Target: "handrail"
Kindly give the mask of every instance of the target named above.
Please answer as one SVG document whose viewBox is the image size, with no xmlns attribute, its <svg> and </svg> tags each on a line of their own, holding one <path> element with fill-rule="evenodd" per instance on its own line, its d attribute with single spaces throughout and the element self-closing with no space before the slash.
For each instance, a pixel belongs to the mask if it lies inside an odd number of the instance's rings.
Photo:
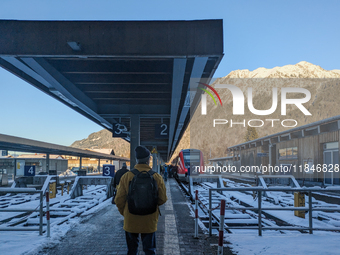
<svg viewBox="0 0 340 255">
<path fill-rule="evenodd" d="M 209 188 L 209 236 L 213 235 L 212 234 L 212 212 L 215 208 L 212 208 L 212 192 L 214 191 L 220 193 L 224 191 L 257 191 L 258 195 L 258 207 L 226 207 L 226 210 L 257 210 L 258 216 L 258 227 L 240 227 L 242 226 L 233 227 L 223 226 L 227 229 L 258 229 L 258 235 L 262 237 L 262 230 L 309 230 L 309 234 L 313 234 L 313 230 L 334 231 L 340 231 L 340 227 L 328 228 L 313 228 L 313 224 L 312 213 L 314 211 L 340 211 L 340 208 L 323 208 L 321 207 L 317 208 L 313 208 L 312 201 L 312 192 L 321 192 L 336 191 L 340 191 L 340 188 L 303 188 L 281 187 L 270 187 L 266 188 L 260 187 L 230 187 L 226 188 Z M 309 227 L 262 227 L 261 212 L 264 210 L 279 210 L 286 211 L 284 210 L 299 211 L 309 211 L 308 219 L 309 219 Z M 281 191 L 285 192 L 289 191 L 304 192 L 308 192 L 308 207 L 262 207 L 262 191 Z"/>
<path fill-rule="evenodd" d="M 39 193 L 40 195 L 40 202 L 38 207 L 36 208 L 25 209 L 15 208 L 0 208 L 0 212 L 39 212 L 39 228 L 23 227 L 0 227 L 0 231 L 39 231 L 39 235 L 42 235 L 43 231 L 43 191 L 29 188 L 0 188 L 0 193 L 11 193 L 15 194 L 22 193 L 34 194 Z"/>
</svg>

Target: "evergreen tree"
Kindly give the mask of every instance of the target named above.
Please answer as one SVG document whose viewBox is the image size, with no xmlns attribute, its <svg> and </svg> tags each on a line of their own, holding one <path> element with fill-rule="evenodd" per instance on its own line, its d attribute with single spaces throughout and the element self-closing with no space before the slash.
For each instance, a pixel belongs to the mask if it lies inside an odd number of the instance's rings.
<svg viewBox="0 0 340 255">
<path fill-rule="evenodd" d="M 246 135 L 244 137 L 244 142 L 246 142 L 257 139 L 258 138 L 259 138 L 258 134 L 255 128 L 256 127 L 252 127 L 248 126 L 247 128 Z"/>
</svg>

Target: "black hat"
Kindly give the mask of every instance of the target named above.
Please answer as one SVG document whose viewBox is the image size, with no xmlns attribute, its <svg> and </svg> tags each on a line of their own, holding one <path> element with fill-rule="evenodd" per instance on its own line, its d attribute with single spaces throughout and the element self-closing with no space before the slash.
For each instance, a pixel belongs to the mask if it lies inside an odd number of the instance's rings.
<svg viewBox="0 0 340 255">
<path fill-rule="evenodd" d="M 151 155 L 149 150 L 146 147 L 142 146 L 137 146 L 135 149 L 135 155 L 138 163 L 145 163 L 149 160 L 150 156 Z"/>
</svg>

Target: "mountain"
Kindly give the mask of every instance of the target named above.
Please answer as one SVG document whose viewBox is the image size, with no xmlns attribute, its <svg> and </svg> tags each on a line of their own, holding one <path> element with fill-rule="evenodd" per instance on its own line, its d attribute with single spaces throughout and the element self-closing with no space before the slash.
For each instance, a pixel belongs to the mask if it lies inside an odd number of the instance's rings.
<svg viewBox="0 0 340 255">
<path fill-rule="evenodd" d="M 72 147 L 83 149 L 113 149 L 115 153 L 116 156 L 120 156 L 130 158 L 130 143 L 129 143 L 124 140 L 120 138 L 113 138 L 111 132 L 105 129 L 101 130 L 101 131 L 90 134 L 87 138 L 80 140 L 74 142 L 71 146 Z"/>
<path fill-rule="evenodd" d="M 294 65 L 288 65 L 281 67 L 275 67 L 271 69 L 261 68 L 263 67 L 257 69 L 253 71 L 249 71 L 248 69 L 242 70 L 238 70 L 230 72 L 227 76 L 221 79 L 234 78 L 340 78 L 340 70 L 331 70 L 329 71 L 305 61 L 302 61 Z"/>
<path fill-rule="evenodd" d="M 272 134 L 290 129 L 281 125 L 277 120 L 272 128 L 271 123 L 266 122 L 265 119 L 278 119 L 281 121 L 285 119 L 293 119 L 297 121 L 300 126 L 340 114 L 340 102 L 339 98 L 340 92 L 340 70 L 333 70 L 329 71 L 305 61 L 301 61 L 295 65 L 288 65 L 271 69 L 259 68 L 253 71 L 245 70 L 240 70 L 232 71 L 226 76 L 215 80 L 212 85 L 213 87 L 217 84 L 230 84 L 235 85 L 242 90 L 245 100 L 245 115 L 232 115 L 233 106 L 232 95 L 228 89 L 217 89 L 224 106 L 214 104 L 213 100 L 208 96 L 207 99 L 207 115 L 201 115 L 201 105 L 198 106 L 186 131 L 179 145 L 174 154 L 175 157 L 181 149 L 190 148 L 202 149 L 205 159 L 226 156 L 226 148 L 238 144 L 243 143 L 247 128 L 242 125 L 237 125 L 237 127 L 231 127 L 229 125 L 217 125 L 213 128 L 213 119 L 227 119 L 230 124 L 231 119 L 235 122 L 249 121 L 251 119 L 260 119 L 264 121 L 265 125 L 256 129 L 260 137 L 266 136 Z M 303 104 L 313 116 L 305 116 L 296 106 L 288 105 L 286 117 L 281 115 L 281 87 L 303 88 L 309 90 L 311 94 L 311 98 L 308 102 Z M 278 88 L 278 103 L 276 111 L 270 115 L 266 116 L 258 116 L 253 114 L 248 110 L 247 103 L 247 92 L 250 86 L 252 89 L 252 93 L 254 108 L 260 110 L 266 110 L 271 108 L 272 104 L 272 88 Z M 288 93 L 287 98 L 303 98 L 304 94 L 292 94 Z M 253 122 L 252 125 L 259 125 L 261 122 Z"/>
</svg>

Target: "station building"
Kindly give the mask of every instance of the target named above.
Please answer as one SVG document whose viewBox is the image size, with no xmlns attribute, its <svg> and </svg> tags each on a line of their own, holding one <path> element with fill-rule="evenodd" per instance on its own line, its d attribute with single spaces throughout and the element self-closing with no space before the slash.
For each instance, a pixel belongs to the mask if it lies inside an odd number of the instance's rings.
<svg viewBox="0 0 340 255">
<path fill-rule="evenodd" d="M 4 172 L 7 173 L 9 179 L 14 179 L 14 173 L 15 169 L 20 169 L 21 165 L 30 166 L 35 166 L 36 175 L 40 172 L 46 172 L 46 154 L 22 154 L 16 157 L 10 156 L 0 158 L 0 172 Z M 54 170 L 59 174 L 67 170 L 68 166 L 68 160 L 64 156 L 58 155 L 49 155 L 49 169 Z"/>
<path fill-rule="evenodd" d="M 111 164 L 114 165 L 116 170 L 120 169 L 121 168 L 123 163 L 125 163 L 129 166 L 129 160 L 130 159 L 121 157 L 122 158 L 116 160 L 102 159 L 101 160 L 94 158 L 82 158 L 81 164 L 82 168 L 86 169 L 89 173 L 98 171 L 101 172 L 102 170 L 103 165 L 107 164 Z M 75 156 L 65 156 L 65 157 L 68 161 L 68 169 L 72 169 L 79 168 L 80 162 L 80 158 Z M 84 149 L 87 150 L 96 152 L 110 155 L 115 156 L 114 150 L 112 149 Z"/>
<path fill-rule="evenodd" d="M 264 174 L 276 175 L 277 174 L 292 174 L 298 179 L 315 182 L 321 182 L 325 185 L 340 185 L 339 158 L 340 115 L 333 117 L 264 137 L 226 148 L 229 156 L 229 157 L 214 159 L 210 160 L 216 165 L 219 164 L 236 166 L 239 173 L 242 166 L 255 166 Z M 269 166 L 286 171 L 269 171 Z M 255 175 L 257 171 L 248 171 L 249 175 Z M 266 172 L 262 170 L 267 166 Z"/>
<path fill-rule="evenodd" d="M 78 170 L 81 163 L 81 168 L 87 170 L 87 173 L 97 172 L 97 171 L 101 172 L 104 164 L 113 164 L 116 170 L 121 169 L 123 162 L 128 163 L 129 159 L 127 158 L 119 157 L 115 160 L 109 159 L 105 159 L 87 158 L 83 157 L 80 160 L 80 157 L 63 155 L 57 155 L 49 154 L 49 172 L 51 172 L 58 175 L 64 172 L 68 169 L 74 169 Z M 2 180 L 2 176 L 7 175 L 8 180 L 13 180 L 14 176 L 15 169 L 23 168 L 21 167 L 26 166 L 35 166 L 36 175 L 42 172 L 47 172 L 46 159 L 46 154 L 36 153 L 38 154 L 22 154 L 16 157 L 10 156 L 6 156 L 0 157 L 0 180 Z M 114 156 L 114 153 L 112 149 L 99 149 L 95 150 L 91 150 L 93 151 Z M 0 186 L 2 185 L 0 181 Z"/>
</svg>

